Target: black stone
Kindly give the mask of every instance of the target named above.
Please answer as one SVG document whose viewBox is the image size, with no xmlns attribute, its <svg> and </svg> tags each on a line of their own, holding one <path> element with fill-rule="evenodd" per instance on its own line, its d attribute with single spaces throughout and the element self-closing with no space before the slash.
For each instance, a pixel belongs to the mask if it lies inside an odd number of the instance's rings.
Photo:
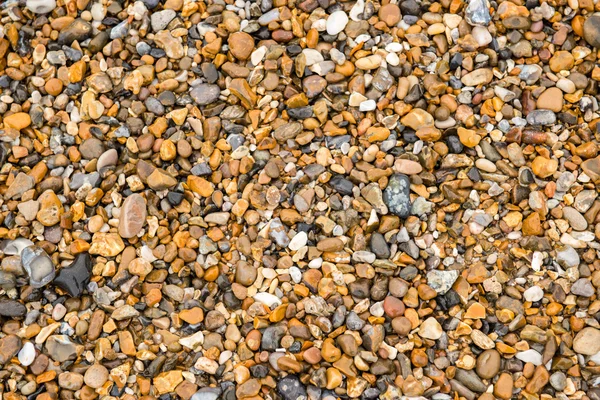
<svg viewBox="0 0 600 400">
<path fill-rule="evenodd" d="M 336 175 L 329 181 L 330 185 L 334 188 L 334 190 L 343 195 L 352 195 L 353 193 L 354 184 L 340 175 Z"/>
<path fill-rule="evenodd" d="M 277 382 L 277 390 L 282 396 L 284 400 L 297 400 L 300 398 L 306 398 L 306 389 L 304 385 L 300 382 L 299 378 L 295 375 L 288 375 Z"/>
<path fill-rule="evenodd" d="M 54 281 L 54 285 L 65 291 L 72 297 L 78 297 L 82 294 L 90 280 L 92 269 L 92 261 L 89 253 L 80 253 L 70 265 L 60 270 Z"/>
<path fill-rule="evenodd" d="M 459 154 L 463 151 L 464 147 L 464 146 L 460 141 L 459 137 L 454 135 L 446 137 L 446 143 L 448 147 L 448 149 L 450 153 Z"/>
<path fill-rule="evenodd" d="M 463 58 L 462 54 L 457 52 L 454 55 L 451 59 L 449 64 L 450 70 L 455 70 L 462 65 L 463 59 Z"/>
<path fill-rule="evenodd" d="M 174 192 L 170 192 L 167 194 L 167 198 L 170 204 L 174 206 L 175 206 L 179 205 L 182 201 L 184 197 L 183 193 Z"/>
</svg>

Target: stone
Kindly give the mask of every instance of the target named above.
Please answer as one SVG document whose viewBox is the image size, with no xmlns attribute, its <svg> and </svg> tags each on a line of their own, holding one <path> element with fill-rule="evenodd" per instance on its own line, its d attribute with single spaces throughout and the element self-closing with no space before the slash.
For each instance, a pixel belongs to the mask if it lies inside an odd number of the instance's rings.
<svg viewBox="0 0 600 400">
<path fill-rule="evenodd" d="M 296 400 L 301 398 L 305 398 L 307 393 L 306 388 L 300 381 L 296 375 L 287 375 L 287 376 L 277 381 L 277 389 L 278 393 L 282 396 L 284 400 Z"/>
<path fill-rule="evenodd" d="M 33 188 L 35 184 L 34 178 L 24 173 L 20 172 L 15 178 L 11 185 L 8 188 L 4 195 L 6 199 L 19 198 L 27 191 Z"/>
<path fill-rule="evenodd" d="M 330 35 L 336 35 L 343 31 L 347 24 L 349 20 L 347 15 L 343 10 L 339 10 L 334 12 L 328 17 L 326 25 L 327 33 Z"/>
<path fill-rule="evenodd" d="M 234 57 L 241 60 L 248 60 L 254 50 L 254 39 L 248 33 L 242 32 L 236 32 L 229 36 L 228 40 L 229 48 Z"/>
<path fill-rule="evenodd" d="M 79 351 L 78 346 L 70 340 L 68 336 L 64 335 L 52 335 L 46 340 L 45 345 L 48 355 L 54 360 L 61 363 L 70 360 L 75 360 Z"/>
<path fill-rule="evenodd" d="M 118 227 L 119 235 L 124 238 L 131 238 L 137 236 L 144 226 L 147 214 L 145 199 L 139 194 L 134 193 L 127 197 L 123 203 L 119 220 L 119 225 Z"/>
<path fill-rule="evenodd" d="M 56 194 L 51 190 L 45 190 L 38 198 L 39 206 L 39 210 L 35 217 L 43 226 L 53 226 L 60 222 L 61 217 L 64 212 L 64 209 L 62 203 Z"/>
<path fill-rule="evenodd" d="M 600 48 L 600 14 L 593 14 L 588 17 L 585 22 L 583 26 L 583 34 L 584 38 L 589 45 L 595 48 Z"/>
<path fill-rule="evenodd" d="M 29 284 L 35 288 L 41 288 L 54 280 L 55 276 L 55 267 L 52 260 L 44 250 L 37 246 L 34 245 L 24 248 L 21 254 L 21 259 L 22 265 L 29 277 Z"/>
<path fill-rule="evenodd" d="M 21 348 L 21 340 L 17 335 L 10 334 L 0 338 L 0 364 L 5 365 L 18 353 Z"/>
<path fill-rule="evenodd" d="M 3 121 L 5 126 L 14 129 L 21 130 L 31 125 L 31 117 L 27 113 L 19 112 L 6 116 Z"/>
<path fill-rule="evenodd" d="M 60 31 L 58 38 L 58 41 L 60 44 L 70 46 L 74 41 L 81 42 L 91 37 L 92 33 L 92 27 L 90 23 L 80 18 L 76 19 L 69 25 Z"/>
<path fill-rule="evenodd" d="M 420 325 L 419 330 L 419 336 L 428 339 L 434 340 L 438 340 L 442 336 L 443 332 L 442 328 L 438 321 L 434 317 L 429 317 Z"/>
<path fill-rule="evenodd" d="M 72 297 L 80 297 L 90 281 L 92 273 L 92 260 L 89 253 L 79 253 L 71 264 L 60 269 L 53 283 L 57 287 L 68 293 Z"/>
<path fill-rule="evenodd" d="M 52 11 L 56 8 L 56 0 L 26 0 L 26 7 L 32 12 L 36 14 L 44 14 L 48 13 Z"/>
<path fill-rule="evenodd" d="M 407 218 L 410 214 L 411 207 L 410 192 L 410 180 L 405 174 L 395 174 L 390 177 L 387 188 L 383 192 L 383 199 L 390 212 L 402 218 Z"/>
<path fill-rule="evenodd" d="M 166 9 L 161 11 L 152 13 L 150 17 L 151 17 L 151 23 L 153 31 L 156 32 L 160 31 L 166 28 L 167 26 L 177 15 L 175 11 L 170 9 Z"/>
<path fill-rule="evenodd" d="M 106 367 L 100 364 L 94 364 L 87 369 L 84 375 L 84 381 L 86 385 L 92 388 L 97 389 L 103 386 L 106 381 L 107 381 L 109 377 L 109 373 Z"/>
<path fill-rule="evenodd" d="M 93 255 L 100 255 L 104 257 L 114 257 L 123 251 L 125 247 L 124 243 L 120 236 L 116 233 L 95 233 L 92 239 L 92 244 L 88 252 Z"/>
<path fill-rule="evenodd" d="M 0 316 L 15 318 L 24 317 L 27 311 L 26 306 L 18 301 L 6 298 L 2 298 L 4 299 L 0 299 Z"/>
<path fill-rule="evenodd" d="M 385 22 L 387 26 L 392 27 L 399 23 L 401 17 L 400 8 L 395 4 L 389 3 L 381 6 L 378 12 L 379 19 L 384 22 Z"/>
<path fill-rule="evenodd" d="M 563 96 L 563 92 L 559 88 L 555 87 L 551 87 L 546 90 L 542 93 L 538 99 L 536 104 L 538 109 L 546 109 L 550 110 L 554 112 L 561 112 L 564 103 Z"/>
<path fill-rule="evenodd" d="M 112 312 L 111 317 L 112 318 L 118 321 L 119 321 L 132 318 L 139 316 L 139 312 L 133 307 L 129 305 L 124 305 L 122 306 L 117 308 Z"/>
<path fill-rule="evenodd" d="M 164 50 L 168 57 L 174 59 L 181 59 L 184 55 L 184 49 L 180 38 L 173 36 L 170 31 L 162 30 L 154 35 L 154 40 L 158 47 Z"/>
<path fill-rule="evenodd" d="M 477 25 L 487 26 L 491 22 L 491 17 L 487 0 L 469 0 L 469 3 L 465 11 L 465 18 L 469 24 L 474 26 Z"/>
<path fill-rule="evenodd" d="M 457 279 L 459 275 L 459 271 L 454 270 L 442 271 L 436 270 L 432 270 L 427 273 L 427 284 L 440 295 L 447 293 L 452 287 L 452 286 Z"/>
<path fill-rule="evenodd" d="M 498 351 L 492 349 L 483 351 L 477 358 L 476 365 L 476 372 L 481 378 L 486 379 L 492 379 L 497 375 L 500 370 L 501 366 L 501 357 Z"/>
</svg>

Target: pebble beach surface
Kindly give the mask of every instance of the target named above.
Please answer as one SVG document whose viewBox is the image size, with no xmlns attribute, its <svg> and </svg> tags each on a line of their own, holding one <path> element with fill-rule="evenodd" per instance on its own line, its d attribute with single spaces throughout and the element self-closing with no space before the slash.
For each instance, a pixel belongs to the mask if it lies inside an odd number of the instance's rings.
<svg viewBox="0 0 600 400">
<path fill-rule="evenodd" d="M 0 6 L 0 393 L 2 400 L 255 400 L 397 400 L 600 400 L 600 91 L 600 0 L 348 0 L 6 0 Z"/>
</svg>

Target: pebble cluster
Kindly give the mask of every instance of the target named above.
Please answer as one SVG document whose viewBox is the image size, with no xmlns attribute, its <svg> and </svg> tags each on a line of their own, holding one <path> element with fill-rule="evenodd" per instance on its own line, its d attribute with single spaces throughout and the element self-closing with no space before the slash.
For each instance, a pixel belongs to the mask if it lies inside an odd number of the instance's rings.
<svg viewBox="0 0 600 400">
<path fill-rule="evenodd" d="M 5 0 L 0 6 L 0 392 L 3 400 L 181 399 L 185 400 L 250 399 L 293 400 L 377 399 L 490 400 L 600 400 L 600 167 L 600 1 L 592 0 Z"/>
</svg>

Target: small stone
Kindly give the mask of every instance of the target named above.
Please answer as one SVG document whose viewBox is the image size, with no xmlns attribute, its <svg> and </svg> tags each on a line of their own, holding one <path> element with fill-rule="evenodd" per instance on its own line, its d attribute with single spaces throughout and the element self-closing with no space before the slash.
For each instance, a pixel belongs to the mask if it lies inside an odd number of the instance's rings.
<svg viewBox="0 0 600 400">
<path fill-rule="evenodd" d="M 529 288 L 523 293 L 523 297 L 524 297 L 526 301 L 534 302 L 538 301 L 542 299 L 544 294 L 543 290 L 538 286 L 533 286 Z"/>
<path fill-rule="evenodd" d="M 84 375 L 84 381 L 86 385 L 92 388 L 97 389 L 103 386 L 106 381 L 107 381 L 109 377 L 109 373 L 106 367 L 100 364 L 94 364 L 87 369 Z"/>
<path fill-rule="evenodd" d="M 287 376 L 277 381 L 277 390 L 284 400 L 297 400 L 301 398 L 305 398 L 307 393 L 304 385 L 300 382 L 299 378 L 295 375 L 287 375 Z"/>
<path fill-rule="evenodd" d="M 52 260 L 42 248 L 34 245 L 27 247 L 22 251 L 21 258 L 22 264 L 29 277 L 29 284 L 35 288 L 40 288 L 51 282 L 55 277 L 55 268 Z"/>
<path fill-rule="evenodd" d="M 56 0 L 26 0 L 26 7 L 32 12 L 36 14 L 44 14 L 48 13 L 52 11 L 56 8 Z"/>
<path fill-rule="evenodd" d="M 6 364 L 18 353 L 21 348 L 21 340 L 17 335 L 10 334 L 0 338 L 0 364 L 2 365 Z"/>
<path fill-rule="evenodd" d="M 156 32 L 160 31 L 166 28 L 167 26 L 177 15 L 175 11 L 170 9 L 166 9 L 161 11 L 152 13 L 151 16 L 151 23 L 153 31 Z"/>
<path fill-rule="evenodd" d="M 63 290 L 73 297 L 80 297 L 90 281 L 92 273 L 92 261 L 90 255 L 87 253 L 80 253 L 69 266 L 60 269 L 53 283 L 56 286 Z"/>
<path fill-rule="evenodd" d="M 92 239 L 92 244 L 89 250 L 89 253 L 95 255 L 100 255 L 106 257 L 114 257 L 123 251 L 125 246 L 121 238 L 118 234 L 114 233 L 95 233 Z"/>
<path fill-rule="evenodd" d="M 61 363 L 70 360 L 76 359 L 79 350 L 77 345 L 70 340 L 68 336 L 64 335 L 51 335 L 46 341 L 45 345 L 48 355 L 54 360 Z"/>
<path fill-rule="evenodd" d="M 70 25 L 60 31 L 58 38 L 58 43 L 69 46 L 75 41 L 80 42 L 80 43 L 87 39 L 91 37 L 92 33 L 92 28 L 91 24 L 86 21 L 78 18 L 73 21 Z"/>
<path fill-rule="evenodd" d="M 583 26 L 583 35 L 588 44 L 597 49 L 600 48 L 600 14 L 593 14 L 588 17 L 585 22 Z"/>
<path fill-rule="evenodd" d="M 434 340 L 438 340 L 442 336 L 443 332 L 442 328 L 438 321 L 434 317 L 429 317 L 420 325 L 419 330 L 419 336 L 428 339 Z"/>
<path fill-rule="evenodd" d="M 500 370 L 501 366 L 501 357 L 498 351 L 491 349 L 483 352 L 477 357 L 476 366 L 476 371 L 479 377 L 486 379 L 490 379 L 496 376 Z"/>
<path fill-rule="evenodd" d="M 235 32 L 229 36 L 228 42 L 230 50 L 234 57 L 240 60 L 245 60 L 249 59 L 251 55 L 254 50 L 254 39 L 248 33 L 242 32 Z"/>
<path fill-rule="evenodd" d="M 18 359 L 22 366 L 26 367 L 30 365 L 34 362 L 36 355 L 36 351 L 33 343 L 29 342 L 25 342 L 25 343 L 21 349 L 18 354 Z"/>
<path fill-rule="evenodd" d="M 336 35 L 343 31 L 347 24 L 349 20 L 347 15 L 344 11 L 340 10 L 334 12 L 328 17 L 326 25 L 327 33 L 330 35 Z"/>
<path fill-rule="evenodd" d="M 410 194 L 410 180 L 405 174 L 393 174 L 390 178 L 387 186 L 383 193 L 383 199 L 390 212 L 402 218 L 407 218 L 410 214 L 411 207 Z"/>
<path fill-rule="evenodd" d="M 381 6 L 379 10 L 378 15 L 380 20 L 386 23 L 387 26 L 392 27 L 399 23 L 401 17 L 400 8 L 395 4 L 389 3 Z"/>
<path fill-rule="evenodd" d="M 139 194 L 132 194 L 126 198 L 122 205 L 118 228 L 120 236 L 124 238 L 131 238 L 136 236 L 141 231 L 146 219 L 147 212 L 146 211 L 146 203 L 144 198 Z"/>
<path fill-rule="evenodd" d="M 468 23 L 473 26 L 478 25 L 486 26 L 490 23 L 491 17 L 488 6 L 487 0 L 469 0 L 469 3 L 465 11 L 465 17 Z"/>
<path fill-rule="evenodd" d="M 139 316 L 139 312 L 133 307 L 129 305 L 124 305 L 114 310 L 111 316 L 111 318 L 112 318 L 118 321 L 128 319 Z"/>
<path fill-rule="evenodd" d="M 19 112 L 6 116 L 3 121 L 5 126 L 8 127 L 19 130 L 21 130 L 31 125 L 31 118 L 28 113 Z"/>
<path fill-rule="evenodd" d="M 560 112 L 562 109 L 564 101 L 563 100 L 563 92 L 559 88 L 553 87 L 544 91 L 540 96 L 537 101 L 537 109 L 546 109 L 550 110 L 554 112 Z"/>
<path fill-rule="evenodd" d="M 295 235 L 289 243 L 288 245 L 289 249 L 293 251 L 297 251 L 299 250 L 307 244 L 308 240 L 308 238 L 306 232 L 299 232 L 299 233 Z"/>
<path fill-rule="evenodd" d="M 27 310 L 26 306 L 18 301 L 10 299 L 4 298 L 0 300 L 0 316 L 10 317 L 17 318 L 25 316 Z"/>
</svg>

